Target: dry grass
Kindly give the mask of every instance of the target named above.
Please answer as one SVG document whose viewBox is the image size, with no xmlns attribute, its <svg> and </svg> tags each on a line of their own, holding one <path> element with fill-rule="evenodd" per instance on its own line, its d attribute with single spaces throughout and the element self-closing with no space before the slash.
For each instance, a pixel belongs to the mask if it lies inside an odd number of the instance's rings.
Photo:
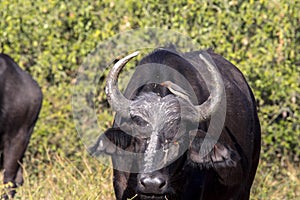
<svg viewBox="0 0 300 200">
<path fill-rule="evenodd" d="M 76 166 L 74 162 L 64 157 L 57 155 L 49 162 L 50 163 L 44 166 L 44 171 L 39 174 L 30 174 L 28 170 L 24 170 L 24 177 L 25 181 L 23 186 L 19 188 L 15 199 L 28 200 L 93 200 L 97 199 L 102 200 L 113 200 L 114 196 L 112 184 L 112 171 L 108 166 L 99 165 L 99 161 L 90 157 L 87 154 L 81 157 L 82 162 L 80 166 Z"/>
<path fill-rule="evenodd" d="M 80 200 L 84 199 L 96 200 L 94 199 L 107 200 L 114 199 L 114 196 L 112 184 L 112 171 L 109 167 L 101 165 L 98 160 L 92 158 L 88 155 L 82 155 L 80 166 L 77 166 L 76 163 L 64 157 L 56 155 L 50 161 L 47 165 L 45 164 L 43 173 L 33 174 L 25 170 L 24 176 L 25 180 L 23 187 L 18 188 L 18 192 L 15 199 L 28 200 Z M 255 182 L 253 186 L 251 199 L 254 200 L 283 200 L 300 199 L 300 165 L 296 166 L 289 163 L 282 167 L 279 165 L 273 165 L 271 166 L 264 162 L 261 162 L 257 173 Z"/>
<path fill-rule="evenodd" d="M 252 195 L 251 199 L 256 200 L 265 200 L 263 199 L 272 200 L 300 200 L 300 164 L 294 164 L 287 162 L 283 164 L 279 165 L 273 164 L 271 165 L 265 162 L 261 162 L 257 172 L 256 177 L 254 184 L 252 188 Z"/>
</svg>

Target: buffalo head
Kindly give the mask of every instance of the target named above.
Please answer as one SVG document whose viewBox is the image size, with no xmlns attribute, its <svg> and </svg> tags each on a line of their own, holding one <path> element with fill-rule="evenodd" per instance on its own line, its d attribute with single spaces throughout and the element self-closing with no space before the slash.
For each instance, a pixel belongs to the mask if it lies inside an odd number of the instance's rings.
<svg viewBox="0 0 300 200">
<path fill-rule="evenodd" d="M 114 186 L 117 199 L 126 199 L 134 196 L 138 199 L 190 199 L 191 195 L 196 195 L 197 199 L 202 196 L 206 184 L 205 177 L 214 176 L 212 183 L 218 176 L 220 181 L 213 185 L 218 186 L 226 183 L 231 172 L 220 172 L 224 169 L 229 170 L 240 167 L 239 162 L 241 158 L 237 148 L 228 141 L 228 135 L 217 142 L 218 138 L 207 135 L 207 129 L 209 125 L 211 116 L 217 113 L 224 95 L 223 77 L 210 55 L 205 51 L 187 55 L 180 55 L 176 52 L 164 49 L 159 49 L 142 60 L 140 66 L 144 63 L 161 63 L 169 66 L 183 74 L 195 91 L 199 104 L 195 105 L 187 92 L 183 87 L 170 80 L 166 80 L 160 83 L 148 83 L 140 87 L 128 97 L 124 96 L 117 87 L 119 73 L 129 60 L 138 55 L 138 52 L 128 55 L 117 62 L 112 68 L 107 78 L 106 89 L 107 99 L 121 120 L 115 120 L 114 126 L 101 135 L 96 143 L 90 150 L 93 155 L 106 154 L 111 155 L 114 168 Z M 205 66 L 211 81 L 207 84 L 203 79 L 194 65 Z M 238 171 L 232 178 L 238 177 L 242 172 Z M 205 154 L 200 152 L 201 146 L 205 148 Z M 126 164 L 126 170 L 117 167 Z"/>
</svg>

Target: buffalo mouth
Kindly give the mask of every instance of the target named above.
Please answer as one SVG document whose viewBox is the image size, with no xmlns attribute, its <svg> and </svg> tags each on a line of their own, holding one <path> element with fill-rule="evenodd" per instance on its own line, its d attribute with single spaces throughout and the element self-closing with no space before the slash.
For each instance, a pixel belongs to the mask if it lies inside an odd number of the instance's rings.
<svg viewBox="0 0 300 200">
<path fill-rule="evenodd" d="M 125 197 L 125 199 L 130 200 L 176 200 L 178 199 L 175 194 L 169 194 L 171 193 L 166 194 L 162 194 L 148 193 L 137 193 L 133 196 L 129 196 Z"/>
<path fill-rule="evenodd" d="M 172 198 L 169 195 L 165 194 L 138 194 L 137 199 L 144 200 L 169 200 Z"/>
</svg>

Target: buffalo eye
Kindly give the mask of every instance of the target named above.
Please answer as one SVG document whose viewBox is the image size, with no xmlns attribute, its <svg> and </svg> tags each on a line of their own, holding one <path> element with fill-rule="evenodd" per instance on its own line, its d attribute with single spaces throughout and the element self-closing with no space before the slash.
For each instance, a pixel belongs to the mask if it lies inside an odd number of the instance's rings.
<svg viewBox="0 0 300 200">
<path fill-rule="evenodd" d="M 131 117 L 134 123 L 139 126 L 142 127 L 150 126 L 148 125 L 150 124 L 141 117 L 136 115 Z"/>
<path fill-rule="evenodd" d="M 172 141 L 172 139 L 170 138 L 167 138 L 163 139 L 162 144 L 161 142 L 163 149 L 168 149 Z"/>
</svg>

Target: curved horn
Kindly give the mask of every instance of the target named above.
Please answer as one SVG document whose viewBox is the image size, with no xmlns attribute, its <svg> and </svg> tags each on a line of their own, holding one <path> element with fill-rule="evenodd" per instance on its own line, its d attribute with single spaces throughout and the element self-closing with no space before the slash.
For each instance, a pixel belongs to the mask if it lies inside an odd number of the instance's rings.
<svg viewBox="0 0 300 200">
<path fill-rule="evenodd" d="M 189 95 L 181 87 L 170 81 L 166 81 L 160 84 L 166 87 L 175 95 L 179 97 L 185 101 L 181 101 L 182 114 L 185 119 L 196 122 L 200 122 L 206 120 L 217 111 L 218 107 L 221 102 L 223 93 L 223 83 L 222 78 L 218 70 L 212 63 L 214 61 L 209 61 L 203 55 L 199 54 L 200 59 L 206 64 L 211 75 L 210 83 L 206 83 L 210 91 L 210 95 L 206 101 L 200 105 L 195 106 L 190 100 Z"/>
<path fill-rule="evenodd" d="M 112 68 L 107 76 L 106 87 L 105 92 L 106 90 L 107 99 L 109 103 L 115 111 L 121 114 L 121 116 L 128 116 L 129 114 L 129 109 L 130 103 L 131 101 L 126 98 L 119 90 L 117 85 L 119 73 L 129 60 L 138 55 L 140 53 L 137 51 L 119 60 Z"/>
<path fill-rule="evenodd" d="M 216 66 L 214 66 L 213 61 L 209 61 L 206 57 L 201 54 L 199 54 L 200 59 L 206 64 L 211 75 L 211 83 L 207 83 L 209 89 L 209 85 L 211 85 L 212 86 L 210 90 L 210 95 L 206 101 L 202 104 L 195 107 L 199 116 L 199 121 L 203 121 L 206 120 L 212 115 L 216 112 L 222 99 L 223 91 L 223 81 L 219 71 L 218 70 Z"/>
</svg>

